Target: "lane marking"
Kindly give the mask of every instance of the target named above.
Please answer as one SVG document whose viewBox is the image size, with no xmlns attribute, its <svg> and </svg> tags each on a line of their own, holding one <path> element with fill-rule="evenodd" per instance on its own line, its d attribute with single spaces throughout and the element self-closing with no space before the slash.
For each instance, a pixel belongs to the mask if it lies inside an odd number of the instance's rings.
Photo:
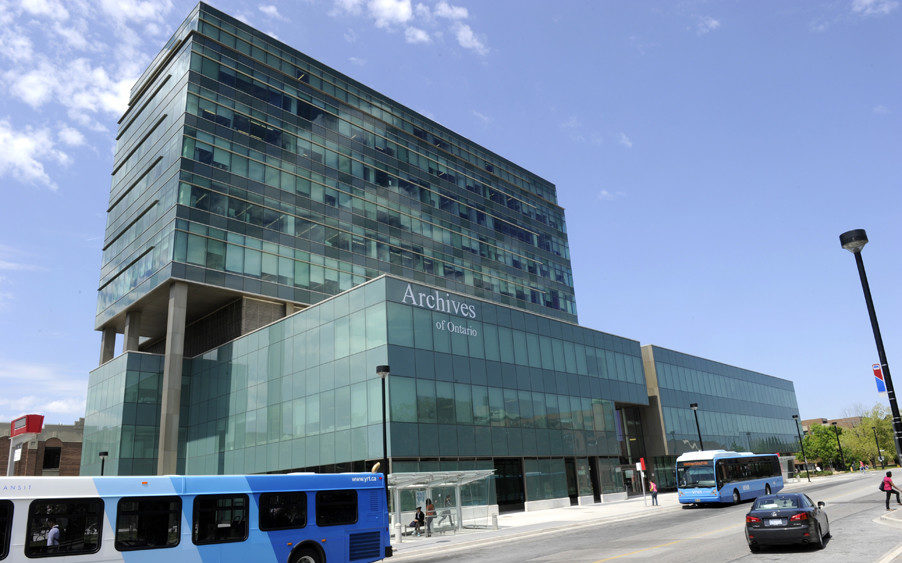
<svg viewBox="0 0 902 563">
<path fill-rule="evenodd" d="M 885 555 L 880 559 L 879 559 L 877 563 L 888 563 L 895 560 L 900 555 L 902 555 L 902 544 L 898 546 L 890 552 Z"/>
<path fill-rule="evenodd" d="M 684 538 L 661 544 L 644 548 L 630 552 L 597 560 L 592 563 L 599 563 L 616 559 L 655 549 L 657 549 L 693 539 L 699 539 L 706 536 L 733 529 L 744 527 L 744 523 L 741 525 L 734 525 L 707 532 L 702 534 L 698 534 L 690 537 Z"/>
</svg>

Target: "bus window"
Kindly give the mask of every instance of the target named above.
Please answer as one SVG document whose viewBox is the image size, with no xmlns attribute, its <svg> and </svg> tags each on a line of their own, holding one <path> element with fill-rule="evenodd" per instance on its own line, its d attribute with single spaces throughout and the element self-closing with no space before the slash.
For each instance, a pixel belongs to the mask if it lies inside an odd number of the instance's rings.
<svg viewBox="0 0 902 563">
<path fill-rule="evenodd" d="M 102 521 L 104 502 L 100 499 L 46 499 L 33 501 L 30 506 L 26 534 L 25 555 L 29 557 L 61 556 L 96 553 L 99 549 L 101 544 Z"/>
<path fill-rule="evenodd" d="M 11 501 L 3 500 L 0 503 L 0 560 L 5 559 L 8 555 L 9 551 L 11 527 L 13 518 L 13 505 Z"/>
<path fill-rule="evenodd" d="M 193 542 L 199 545 L 217 543 L 246 541 L 248 534 L 248 496 L 244 494 L 235 495 L 198 495 L 194 501 L 193 530 Z"/>
<path fill-rule="evenodd" d="M 123 498 L 118 502 L 116 523 L 115 548 L 119 551 L 175 547 L 180 542 L 181 498 L 176 496 L 166 497 L 131 497 Z"/>
<path fill-rule="evenodd" d="M 357 492 L 353 490 L 337 490 L 333 491 L 320 491 L 316 493 L 316 518 L 317 526 L 328 526 L 353 524 L 357 522 Z"/>
<path fill-rule="evenodd" d="M 277 492 L 275 493 L 264 493 L 260 495 L 259 510 L 259 529 L 265 531 L 305 528 L 306 524 L 307 512 L 307 495 L 303 492 Z"/>
</svg>

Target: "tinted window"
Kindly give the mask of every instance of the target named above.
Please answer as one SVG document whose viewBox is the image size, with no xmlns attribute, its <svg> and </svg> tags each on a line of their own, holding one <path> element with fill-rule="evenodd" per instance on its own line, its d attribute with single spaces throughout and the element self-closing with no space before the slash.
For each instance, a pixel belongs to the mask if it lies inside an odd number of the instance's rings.
<svg viewBox="0 0 902 563">
<path fill-rule="evenodd" d="M 51 500 L 35 500 L 30 504 L 26 536 L 25 554 L 29 557 L 60 556 L 93 553 L 98 551 L 100 546 L 104 503 L 101 499 L 55 499 Z"/>
<path fill-rule="evenodd" d="M 178 545 L 180 538 L 181 508 L 181 498 L 174 496 L 169 497 L 134 497 L 121 499 L 118 504 L 115 532 L 115 548 L 120 551 L 172 547 Z"/>
<path fill-rule="evenodd" d="M 318 526 L 326 526 L 352 524 L 357 523 L 357 493 L 353 490 L 338 490 L 334 491 L 320 491 L 316 493 L 316 522 Z"/>
<path fill-rule="evenodd" d="M 61 456 L 61 447 L 45 447 L 43 456 L 42 469 L 59 469 Z"/>
<path fill-rule="evenodd" d="M 281 492 L 277 493 L 264 493 L 260 496 L 259 509 L 259 528 L 264 531 L 271 530 L 302 528 L 306 526 L 307 508 L 307 497 L 305 492 Z"/>
<path fill-rule="evenodd" d="M 11 525 L 13 517 L 13 503 L 7 500 L 0 501 L 0 559 L 3 559 L 7 557 L 9 550 Z"/>
<path fill-rule="evenodd" d="M 753 510 L 767 510 L 790 509 L 800 508 L 799 497 L 792 495 L 774 495 L 766 497 L 759 497 L 756 501 L 753 507 Z"/>
<path fill-rule="evenodd" d="M 196 497 L 194 503 L 193 528 L 193 543 L 198 544 L 203 544 L 244 541 L 248 535 L 248 496 L 243 495 L 201 495 Z"/>
</svg>

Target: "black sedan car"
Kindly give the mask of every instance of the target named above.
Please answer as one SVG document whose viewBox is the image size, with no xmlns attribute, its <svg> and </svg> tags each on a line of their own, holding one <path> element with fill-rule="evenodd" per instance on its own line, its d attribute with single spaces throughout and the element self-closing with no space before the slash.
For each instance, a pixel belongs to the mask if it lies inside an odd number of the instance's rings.
<svg viewBox="0 0 902 563">
<path fill-rule="evenodd" d="M 825 538 L 830 535 L 829 520 L 824 510 L 825 502 L 814 503 L 807 495 L 799 493 L 785 493 L 761 496 L 757 498 L 746 516 L 746 537 L 751 552 L 757 552 L 761 546 L 793 544 L 795 543 L 814 544 L 821 550 L 825 545 Z"/>
</svg>

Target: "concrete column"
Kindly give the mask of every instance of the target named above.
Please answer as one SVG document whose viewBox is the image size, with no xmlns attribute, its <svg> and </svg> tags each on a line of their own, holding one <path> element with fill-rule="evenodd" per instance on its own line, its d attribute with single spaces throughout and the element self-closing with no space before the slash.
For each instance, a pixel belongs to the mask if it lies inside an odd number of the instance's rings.
<svg viewBox="0 0 902 563">
<path fill-rule="evenodd" d="M 133 310 L 126 313 L 124 335 L 123 352 L 138 351 L 139 344 L 141 319 L 141 310 Z"/>
<path fill-rule="evenodd" d="M 180 404 L 182 381 L 182 374 L 188 286 L 182 282 L 176 282 L 171 285 L 168 306 L 167 329 L 165 339 L 165 350 L 158 457 L 157 475 L 170 475 L 176 473 L 177 466 Z"/>
<path fill-rule="evenodd" d="M 101 365 L 107 362 L 113 358 L 115 353 L 115 344 L 116 332 L 114 328 L 108 327 L 110 328 L 104 328 L 101 332 L 102 337 L 100 359 L 99 364 Z"/>
</svg>

